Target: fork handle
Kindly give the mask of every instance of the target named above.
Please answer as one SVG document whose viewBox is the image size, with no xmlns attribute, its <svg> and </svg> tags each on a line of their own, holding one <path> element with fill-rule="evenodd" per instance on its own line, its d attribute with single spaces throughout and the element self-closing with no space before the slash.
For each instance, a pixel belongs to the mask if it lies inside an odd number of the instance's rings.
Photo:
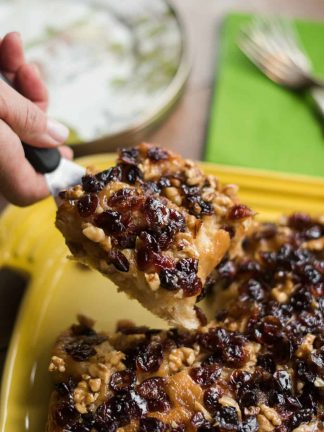
<svg viewBox="0 0 324 432">
<path fill-rule="evenodd" d="M 323 117 L 324 119 L 324 88 L 322 87 L 313 87 L 310 91 L 312 97 L 315 103 L 318 110 Z"/>
</svg>

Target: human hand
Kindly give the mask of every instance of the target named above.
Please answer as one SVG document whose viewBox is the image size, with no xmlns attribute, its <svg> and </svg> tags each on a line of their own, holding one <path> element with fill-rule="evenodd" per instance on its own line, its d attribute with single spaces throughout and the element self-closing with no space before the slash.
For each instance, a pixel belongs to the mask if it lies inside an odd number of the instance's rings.
<svg viewBox="0 0 324 432">
<path fill-rule="evenodd" d="M 47 117 L 46 112 L 48 101 L 48 94 L 47 90 L 36 65 L 26 63 L 25 60 L 21 38 L 18 33 L 14 32 L 6 35 L 0 42 L 0 72 L 13 84 L 13 88 L 0 79 L 0 191 L 11 203 L 22 206 L 31 204 L 47 196 L 49 192 L 43 175 L 37 173 L 26 159 L 21 141 L 36 147 L 58 147 L 64 157 L 71 159 L 73 154 L 71 149 L 62 145 L 68 136 L 68 129 L 60 123 Z"/>
</svg>

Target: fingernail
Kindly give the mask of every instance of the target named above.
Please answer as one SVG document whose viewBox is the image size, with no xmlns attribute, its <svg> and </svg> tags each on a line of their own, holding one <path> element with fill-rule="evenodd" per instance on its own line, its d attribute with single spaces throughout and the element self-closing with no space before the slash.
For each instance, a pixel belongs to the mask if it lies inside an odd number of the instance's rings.
<svg viewBox="0 0 324 432">
<path fill-rule="evenodd" d="M 34 72 L 37 76 L 37 77 L 41 77 L 40 69 L 39 69 L 38 65 L 34 63 L 30 63 L 30 65 L 32 68 Z"/>
<path fill-rule="evenodd" d="M 69 130 L 66 126 L 59 122 L 53 119 L 48 119 L 47 124 L 47 131 L 48 133 L 52 138 L 60 143 L 65 141 L 67 138 L 69 134 Z"/>
</svg>

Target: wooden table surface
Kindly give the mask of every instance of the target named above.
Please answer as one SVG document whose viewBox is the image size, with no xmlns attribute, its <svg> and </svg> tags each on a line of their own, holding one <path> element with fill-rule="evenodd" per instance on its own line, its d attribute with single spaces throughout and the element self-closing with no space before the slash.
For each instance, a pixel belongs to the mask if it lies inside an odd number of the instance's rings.
<svg viewBox="0 0 324 432">
<path fill-rule="evenodd" d="M 192 61 L 192 70 L 185 94 L 173 112 L 158 130 L 149 136 L 149 140 L 169 147 L 190 158 L 199 159 L 202 155 L 205 134 L 208 118 L 208 112 L 217 56 L 219 29 L 224 15 L 233 10 L 251 12 L 279 14 L 286 17 L 295 17 L 312 18 L 318 20 L 324 19 L 324 0 L 171 0 L 182 17 L 186 28 L 189 50 Z M 0 374 L 6 350 L 17 309 L 23 292 L 24 282 L 16 275 L 11 274 L 6 270 L 0 270 Z M 0 210 L 4 207 L 5 201 L 0 199 Z"/>
</svg>

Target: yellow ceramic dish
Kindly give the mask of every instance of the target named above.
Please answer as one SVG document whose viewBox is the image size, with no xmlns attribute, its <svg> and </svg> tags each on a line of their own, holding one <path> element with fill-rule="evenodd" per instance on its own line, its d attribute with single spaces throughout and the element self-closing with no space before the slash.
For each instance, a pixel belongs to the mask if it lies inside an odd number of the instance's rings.
<svg viewBox="0 0 324 432">
<path fill-rule="evenodd" d="M 4 213 L 0 222 L 0 267 L 11 267 L 25 272 L 29 277 L 28 290 L 24 298 L 11 342 L 2 383 L 0 421 L 0 432 L 44 432 L 48 400 L 51 384 L 47 369 L 51 347 L 57 335 L 75 319 L 76 314 L 81 312 L 97 319 L 98 328 L 113 329 L 117 319 L 124 318 L 132 319 L 139 324 L 148 324 L 152 326 L 163 326 L 164 323 L 139 306 L 136 301 L 131 301 L 123 294 L 118 294 L 110 282 L 98 273 L 85 269 L 66 258 L 68 252 L 61 235 L 54 227 L 55 209 L 54 201 L 50 198 L 40 203 L 23 209 L 11 206 Z M 284 213 L 300 210 L 315 214 L 324 214 L 324 180 L 289 176 L 220 166 L 209 164 L 201 164 L 206 172 L 217 175 L 223 182 L 236 183 L 241 187 L 241 200 L 253 207 L 262 219 L 274 220 Z M 97 155 L 79 160 L 82 164 L 96 166 L 100 169 L 106 168 L 114 162 L 114 155 Z"/>
</svg>

